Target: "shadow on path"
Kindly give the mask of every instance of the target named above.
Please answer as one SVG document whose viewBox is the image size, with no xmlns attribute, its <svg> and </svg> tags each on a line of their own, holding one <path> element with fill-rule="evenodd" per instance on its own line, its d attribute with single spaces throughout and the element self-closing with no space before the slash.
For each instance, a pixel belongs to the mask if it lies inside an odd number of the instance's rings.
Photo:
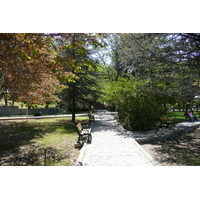
<svg viewBox="0 0 200 200">
<path fill-rule="evenodd" d="M 83 158 L 82 163 L 85 166 L 153 166 L 157 164 L 144 150 L 135 140 L 134 138 L 127 134 L 124 133 L 128 132 L 121 126 L 118 123 L 110 113 L 104 113 L 98 114 L 98 112 L 95 116 L 95 121 L 92 125 L 92 143 L 87 145 Z"/>
<path fill-rule="evenodd" d="M 157 143 L 143 145 L 146 146 L 147 150 L 149 148 L 152 150 L 150 150 L 152 155 L 160 164 L 165 165 L 175 165 L 184 166 L 182 165 L 191 166 L 200 166 L 200 147 L 199 149 L 200 143 L 200 127 L 193 132 L 189 133 L 182 134 L 184 135 L 174 137 L 169 139 L 168 140 Z"/>
</svg>

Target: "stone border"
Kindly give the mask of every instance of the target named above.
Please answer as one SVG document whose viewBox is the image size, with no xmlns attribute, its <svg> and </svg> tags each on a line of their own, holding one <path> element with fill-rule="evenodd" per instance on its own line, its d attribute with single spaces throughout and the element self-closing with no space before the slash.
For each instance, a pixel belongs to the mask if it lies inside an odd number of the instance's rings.
<svg viewBox="0 0 200 200">
<path fill-rule="evenodd" d="M 77 160 L 76 166 L 82 166 L 82 163 L 85 152 L 87 144 L 88 143 L 84 143 L 83 147 L 81 148 L 80 153 Z"/>
<path fill-rule="evenodd" d="M 135 140 L 134 142 L 136 146 L 140 149 L 145 156 L 149 159 L 150 163 L 152 163 L 154 167 L 155 166 L 159 166 L 159 163 L 154 160 L 153 158 L 141 145 Z"/>
<path fill-rule="evenodd" d="M 141 138 L 135 139 L 139 144 L 143 144 L 155 142 L 159 142 L 164 141 L 172 137 L 173 137 L 187 133 L 189 133 L 195 131 L 200 125 L 200 124 L 196 125 L 195 125 L 191 127 L 179 127 L 179 129 L 177 130 L 175 130 L 171 133 L 167 134 L 163 136 L 154 137 L 152 136 L 145 138 Z"/>
</svg>

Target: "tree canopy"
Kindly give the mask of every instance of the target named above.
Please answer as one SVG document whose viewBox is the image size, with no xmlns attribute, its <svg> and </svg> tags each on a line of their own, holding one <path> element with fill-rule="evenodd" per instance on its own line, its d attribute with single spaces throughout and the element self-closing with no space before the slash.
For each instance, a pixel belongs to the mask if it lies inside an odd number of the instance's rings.
<svg viewBox="0 0 200 200">
<path fill-rule="evenodd" d="M 200 84 L 200 70 L 199 66 L 200 56 L 200 34 L 196 33 L 138 33 L 116 34 L 74 33 L 18 33 L 14 34 L 8 33 L 0 33 L 0 98 L 9 98 L 15 101 L 20 101 L 30 104 L 44 104 L 48 102 L 60 102 L 67 105 L 71 110 L 73 114 L 73 120 L 75 123 L 75 115 L 77 108 L 85 105 L 88 107 L 96 102 L 115 107 L 118 111 L 120 119 L 125 126 L 132 130 L 151 129 L 156 123 L 156 118 L 166 112 L 168 104 L 177 105 L 186 110 L 187 102 L 191 103 L 196 95 L 200 94 L 199 90 Z M 111 62 L 107 63 L 108 57 Z"/>
<path fill-rule="evenodd" d="M 133 34 L 131 33 L 118 35 L 118 41 L 113 52 L 113 59 L 116 71 L 121 66 L 122 71 L 116 76 L 125 78 L 123 82 L 117 78 L 116 83 L 112 82 L 115 80 L 110 80 L 111 84 L 109 87 L 107 83 L 103 86 L 104 100 L 109 104 L 113 104 L 117 107 L 122 124 L 123 123 L 131 129 L 149 129 L 155 125 L 156 117 L 158 118 L 161 114 L 167 111 L 167 104 L 175 105 L 176 103 L 186 109 L 187 103 L 190 103 L 199 92 L 199 42 L 200 34 L 139 34 L 141 33 Z M 130 81 L 132 86 L 136 86 L 130 89 Z M 138 124 L 136 125 L 136 120 Z"/>
<path fill-rule="evenodd" d="M 1 97 L 9 95 L 14 101 L 22 101 L 31 104 L 45 104 L 45 102 L 53 102 L 58 100 L 56 93 L 65 87 L 62 83 L 64 80 L 68 80 L 74 77 L 76 72 L 83 66 L 94 67 L 90 61 L 84 58 L 84 56 L 87 52 L 86 47 L 90 49 L 92 45 L 94 46 L 103 45 L 102 39 L 104 34 L 76 34 L 77 36 L 76 40 L 73 40 L 75 34 L 25 34 L 19 33 L 15 34 L 7 33 L 6 34 L 0 33 L 0 93 Z M 69 55 L 64 59 L 57 53 L 58 51 L 67 50 L 71 49 L 71 52 L 75 51 L 81 56 L 75 58 L 71 55 Z"/>
<path fill-rule="evenodd" d="M 57 99 L 55 95 L 56 90 L 61 86 L 56 76 L 57 76 L 53 71 L 54 68 L 58 66 L 54 63 L 55 55 L 51 45 L 51 38 L 42 34 L 9 34 L 0 34 L 0 73 L 0 92 L 1 96 L 6 94 L 10 94 L 13 100 L 17 101 L 21 101 L 38 104 L 43 103 L 47 101 L 56 101 Z"/>
</svg>

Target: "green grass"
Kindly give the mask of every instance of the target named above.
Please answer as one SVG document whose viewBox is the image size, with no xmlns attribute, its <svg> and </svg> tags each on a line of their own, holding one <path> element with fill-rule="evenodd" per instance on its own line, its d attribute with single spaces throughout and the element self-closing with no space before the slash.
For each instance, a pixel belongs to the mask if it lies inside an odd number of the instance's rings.
<svg viewBox="0 0 200 200">
<path fill-rule="evenodd" d="M 1 131 L 0 136 L 0 165 L 12 165 L 16 166 L 25 165 L 30 165 L 37 166 L 46 165 L 65 166 L 74 165 L 78 156 L 79 152 L 78 150 L 74 149 L 74 144 L 77 140 L 78 136 L 77 130 L 75 124 L 71 123 L 69 118 L 59 118 L 55 119 L 46 119 L 30 120 L 26 123 L 25 121 L 11 122 L 0 122 L 0 127 Z M 83 122 L 87 120 L 87 117 L 79 117 L 76 119 Z"/>
<path fill-rule="evenodd" d="M 182 112 L 176 111 L 177 112 L 173 112 L 167 113 L 167 115 L 168 117 L 174 119 L 175 121 L 175 123 L 179 123 L 185 121 L 185 118 L 184 113 L 186 112 Z M 194 112 L 194 115 L 197 117 L 199 117 L 198 112 Z"/>
<path fill-rule="evenodd" d="M 200 158 L 191 158 L 190 157 L 189 162 L 192 163 L 193 166 L 200 166 Z"/>
<path fill-rule="evenodd" d="M 180 154 L 180 157 L 176 159 L 176 162 L 179 163 L 183 163 L 183 165 L 192 166 L 200 166 L 200 158 L 193 157 L 193 156 L 189 154 L 189 155 L 186 154 L 186 150 L 184 153 L 183 151 L 181 156 Z"/>
</svg>

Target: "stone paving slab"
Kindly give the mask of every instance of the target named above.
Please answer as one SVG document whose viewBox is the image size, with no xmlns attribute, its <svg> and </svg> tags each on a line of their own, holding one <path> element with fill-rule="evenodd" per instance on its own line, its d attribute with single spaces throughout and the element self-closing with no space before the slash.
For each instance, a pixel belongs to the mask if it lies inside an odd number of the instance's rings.
<svg viewBox="0 0 200 200">
<path fill-rule="evenodd" d="M 92 135 L 93 139 L 91 144 L 87 144 L 86 148 L 84 150 L 84 154 L 82 162 L 82 166 L 153 166 L 158 165 L 148 153 L 136 142 L 134 138 L 124 136 L 122 131 L 126 131 L 122 127 L 118 126 L 117 122 L 111 114 L 103 112 L 95 114 L 95 121 L 92 125 Z"/>
</svg>

